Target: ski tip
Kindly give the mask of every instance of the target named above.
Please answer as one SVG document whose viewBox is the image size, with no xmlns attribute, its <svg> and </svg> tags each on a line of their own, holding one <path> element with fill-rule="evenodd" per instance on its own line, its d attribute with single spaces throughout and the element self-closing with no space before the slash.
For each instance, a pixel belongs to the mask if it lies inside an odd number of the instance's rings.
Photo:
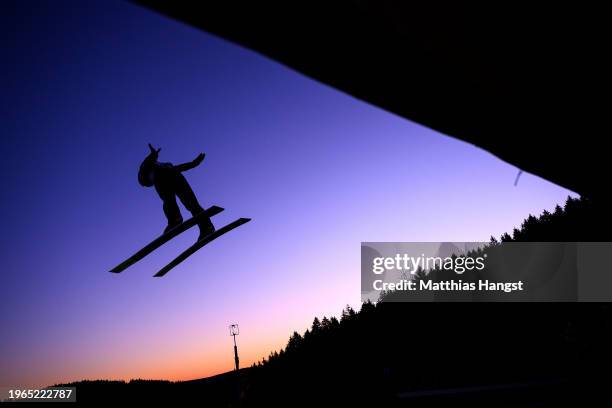
<svg viewBox="0 0 612 408">
<path fill-rule="evenodd" d="M 214 216 L 224 211 L 224 209 L 225 208 L 214 205 L 204 211 L 204 213 L 208 215 L 210 217 Z"/>
</svg>

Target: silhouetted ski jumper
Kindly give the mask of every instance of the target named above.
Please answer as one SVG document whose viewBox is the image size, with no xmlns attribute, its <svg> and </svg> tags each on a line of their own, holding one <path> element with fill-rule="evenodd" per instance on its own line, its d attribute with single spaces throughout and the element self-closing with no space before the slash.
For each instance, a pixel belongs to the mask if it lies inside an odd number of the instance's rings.
<svg viewBox="0 0 612 408">
<path fill-rule="evenodd" d="M 154 186 L 159 196 L 163 202 L 163 210 L 168 222 L 165 232 L 182 223 L 183 219 L 176 201 L 177 195 L 186 208 L 194 216 L 204 211 L 186 179 L 181 173 L 197 166 L 204 160 L 204 154 L 200 153 L 192 162 L 181 164 L 176 166 L 170 163 L 161 163 L 157 161 L 158 155 L 161 148 L 156 150 L 149 144 L 150 153 L 141 164 L 138 175 L 139 182 L 142 186 L 149 187 Z M 200 238 L 201 238 L 211 233 L 215 230 L 210 218 L 205 218 L 198 224 L 200 231 Z"/>
</svg>

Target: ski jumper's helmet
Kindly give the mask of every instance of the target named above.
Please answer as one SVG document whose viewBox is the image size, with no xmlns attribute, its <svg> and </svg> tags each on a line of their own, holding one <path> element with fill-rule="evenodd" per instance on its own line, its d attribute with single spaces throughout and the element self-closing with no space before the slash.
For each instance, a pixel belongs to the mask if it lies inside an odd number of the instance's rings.
<svg viewBox="0 0 612 408">
<path fill-rule="evenodd" d="M 154 165 L 156 161 L 156 155 L 150 153 L 143 161 L 140 166 L 138 174 L 138 180 L 140 184 L 144 187 L 150 187 L 154 185 L 153 179 L 153 175 Z"/>
</svg>

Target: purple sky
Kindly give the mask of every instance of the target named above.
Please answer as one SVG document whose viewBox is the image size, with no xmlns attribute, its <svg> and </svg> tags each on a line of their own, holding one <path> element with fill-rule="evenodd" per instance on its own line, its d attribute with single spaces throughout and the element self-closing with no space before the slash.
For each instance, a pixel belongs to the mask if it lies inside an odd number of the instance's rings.
<svg viewBox="0 0 612 408">
<path fill-rule="evenodd" d="M 3 13 L 0 19 L 3 54 L 0 98 L 3 132 L 0 142 L 2 155 L 4 232 L 2 242 L 4 265 L 0 278 L 3 296 L 0 311 L 0 385 L 39 385 L 89 378 L 152 378 L 185 379 L 205 376 L 232 369 L 232 345 L 227 326 L 237 321 L 242 329 L 238 341 L 243 365 L 248 365 L 284 345 L 293 330 L 303 331 L 316 315 L 338 315 L 347 303 L 358 307 L 360 295 L 360 241 L 481 241 L 511 230 L 526 217 L 563 202 L 569 191 L 526 173 L 515 188 L 516 168 L 477 148 L 395 116 L 311 80 L 254 53 L 128 3 L 120 2 L 30 2 Z M 196 230 L 185 233 L 119 276 L 106 271 L 159 234 L 166 224 L 156 192 L 139 186 L 135 175 L 150 142 L 163 148 L 159 160 L 177 163 L 191 160 L 201 151 L 208 155 L 201 166 L 185 174 L 204 206 L 219 205 L 227 209 L 213 220 L 218 227 L 239 217 L 253 217 L 252 221 L 206 247 L 160 280 L 151 275 L 195 240 Z"/>
</svg>

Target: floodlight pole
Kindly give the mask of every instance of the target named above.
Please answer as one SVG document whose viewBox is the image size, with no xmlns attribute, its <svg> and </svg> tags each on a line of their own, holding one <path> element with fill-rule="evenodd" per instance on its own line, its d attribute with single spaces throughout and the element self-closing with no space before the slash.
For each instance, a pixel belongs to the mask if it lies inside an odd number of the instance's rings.
<svg viewBox="0 0 612 408">
<path fill-rule="evenodd" d="M 234 341 L 234 350 L 235 366 L 235 370 L 238 371 L 239 369 L 239 359 L 237 349 L 236 341 L 235 336 L 236 336 L 234 333 L 233 337 Z"/>
<path fill-rule="evenodd" d="M 236 341 L 236 337 L 239 333 L 239 329 L 237 324 L 234 324 L 230 325 L 230 334 L 233 338 L 234 344 L 234 352 L 235 366 L 235 370 L 238 371 L 239 369 L 239 360 Z"/>
</svg>

